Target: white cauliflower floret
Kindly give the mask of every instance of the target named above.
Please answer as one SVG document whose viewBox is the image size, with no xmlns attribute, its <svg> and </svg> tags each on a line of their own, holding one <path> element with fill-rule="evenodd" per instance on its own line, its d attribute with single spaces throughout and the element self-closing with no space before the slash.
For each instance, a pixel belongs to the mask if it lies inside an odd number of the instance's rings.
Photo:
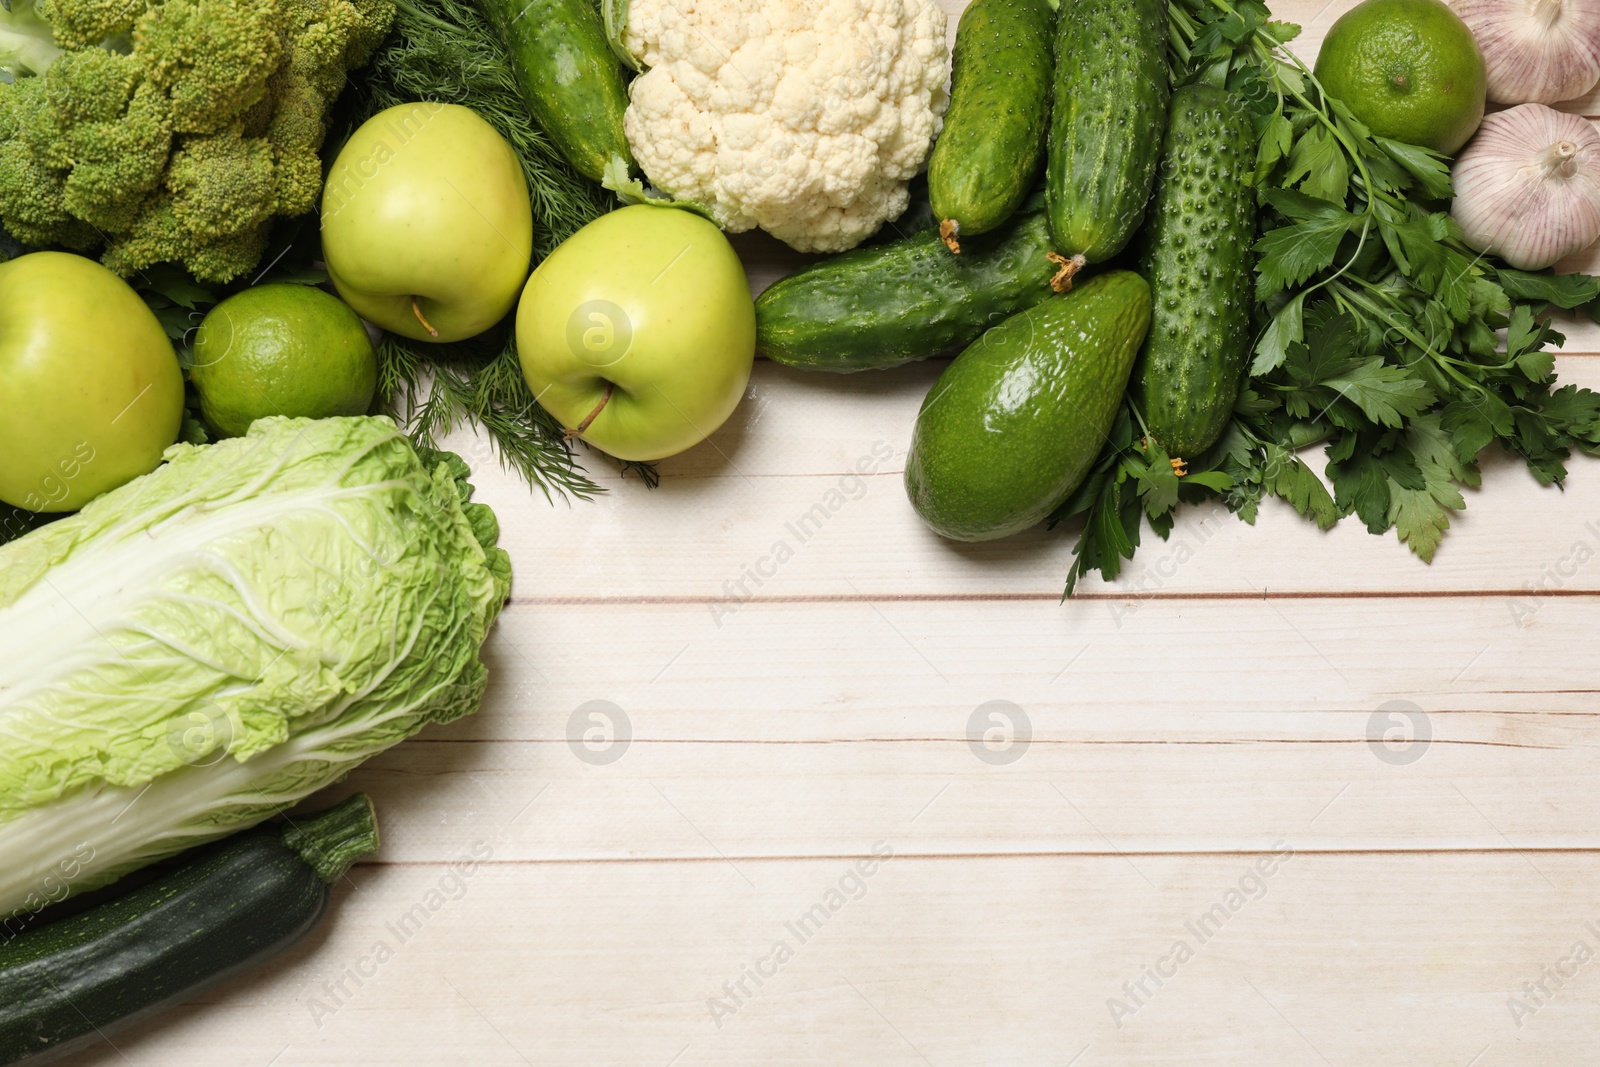
<svg viewBox="0 0 1600 1067">
<path fill-rule="evenodd" d="M 647 69 L 633 83 L 623 126 L 636 159 L 650 182 L 670 194 L 708 207 L 725 230 L 738 233 L 758 226 L 802 252 L 839 252 L 853 247 L 907 207 L 907 182 L 924 164 L 948 100 L 944 87 L 949 73 L 945 15 L 933 0 L 631 0 L 624 43 Z"/>
</svg>

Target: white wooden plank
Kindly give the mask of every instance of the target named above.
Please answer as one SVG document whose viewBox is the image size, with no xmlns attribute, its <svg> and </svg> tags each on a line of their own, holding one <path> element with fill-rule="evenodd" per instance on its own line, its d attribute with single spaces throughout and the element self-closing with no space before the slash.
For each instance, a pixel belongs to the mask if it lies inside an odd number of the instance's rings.
<svg viewBox="0 0 1600 1067">
<path fill-rule="evenodd" d="M 1026 706 L 1034 734 L 1005 765 L 986 764 L 963 737 L 968 718 L 955 708 L 944 717 L 951 739 L 811 742 L 665 742 L 635 737 L 613 764 L 592 766 L 564 740 L 482 744 L 426 742 L 406 746 L 355 773 L 347 787 L 370 792 L 391 827 L 385 856 L 413 862 L 445 862 L 461 833 L 510 825 L 501 854 L 507 859 L 577 861 L 837 856 L 903 822 L 904 851 L 920 855 L 1182 853 L 1265 849 L 1290 832 L 1309 850 L 1371 851 L 1600 848 L 1593 814 L 1600 761 L 1600 725 L 1592 715 L 1427 715 L 1429 738 L 1383 747 L 1382 734 L 1403 720 L 1353 711 L 1271 716 L 1215 713 L 1223 722 L 1208 731 L 1198 722 L 1189 731 L 1126 742 L 1048 736 L 1071 712 Z M 1255 741 L 1234 737 L 1254 719 L 1266 736 L 1297 730 L 1315 736 Z M 635 730 L 649 729 L 657 716 L 633 714 Z"/>
<path fill-rule="evenodd" d="M 1142 712 L 1371 710 L 1388 700 L 1408 698 L 1428 710 L 1561 712 L 1597 709 L 1586 703 L 1600 688 L 1600 662 L 1590 655 L 1592 604 L 1587 598 L 1549 598 L 1528 620 L 1515 620 L 1502 598 L 1312 598 L 1145 601 L 1132 610 L 1113 602 L 1006 601 L 984 607 L 963 601 L 856 601 L 748 606 L 718 625 L 703 605 L 663 604 L 510 608 L 507 626 L 491 641 L 491 669 L 498 671 L 495 698 L 520 715 L 544 707 L 563 715 L 587 700 L 605 699 L 640 708 L 674 709 L 696 725 L 638 731 L 640 737 L 819 739 L 892 736 L 951 736 L 936 717 L 954 714 L 956 723 L 985 700 L 1004 699 L 1119 721 Z M 718 719 L 725 715 L 747 724 L 740 733 Z M 1179 723 L 1149 722 L 1151 731 L 1168 732 Z M 907 713 L 921 719 L 897 728 L 891 724 Z M 520 736 L 566 736 L 525 730 Z"/>
<path fill-rule="evenodd" d="M 1271 507 L 1255 529 L 1190 512 L 1175 539 L 1219 527 L 1179 565 L 1172 546 L 1149 545 L 1124 580 L 1065 606 L 1054 603 L 1071 539 L 1035 534 L 980 548 L 948 546 L 925 532 L 906 506 L 898 479 L 917 406 L 941 364 L 846 378 L 803 375 L 762 362 L 749 401 L 712 442 L 664 464 L 657 492 L 590 465 L 614 491 L 594 503 L 551 506 L 497 469 L 481 440 L 458 435 L 517 567 L 515 595 L 487 649 L 494 681 L 483 710 L 374 761 L 344 784 L 376 795 L 386 836 L 379 863 L 357 868 L 325 927 L 286 957 L 68 1064 L 667 1064 L 1416 1064 L 1588 1063 L 1600 987 L 1578 974 L 1541 1007 L 1518 997 L 1579 940 L 1600 947 L 1591 892 L 1597 852 L 1597 843 L 1593 820 L 1600 678 L 1588 637 L 1599 573 L 1573 549 L 1600 520 L 1596 465 L 1576 459 L 1568 492 L 1539 491 L 1507 464 L 1494 464 L 1432 569 L 1351 524 L 1325 536 Z M 750 598 L 717 599 L 881 440 L 892 454 Z M 1032 739 L 1013 763 L 985 762 L 967 742 L 973 711 L 998 699 L 1026 712 Z M 897 852 L 803 944 L 787 930 L 881 840 Z M 1417 760 L 1370 743 L 1374 713 L 1394 700 L 1424 716 L 1431 739 Z M 1239 888 L 1266 849 L 1296 849 L 1203 946 L 1186 926 Z M 616 704 L 632 740 L 602 752 L 569 742 L 575 711 L 597 699 Z M 755 291 L 807 260 L 756 234 L 737 238 Z M 1316 42 L 1346 3 L 1290 0 L 1273 6 Z M 751 998 L 725 992 L 782 937 L 796 952 Z M 1125 992 L 1182 937 L 1197 953 L 1157 990 Z M 1571 319 L 1568 353 L 1600 353 L 1600 327 Z M 1562 377 L 1600 386 L 1600 360 L 1561 358 Z M 490 861 L 464 874 L 443 865 L 475 851 Z M 422 916 L 403 944 L 394 924 Z M 1564 266 L 1596 270 L 1592 252 Z M 713 997 L 738 1011 L 715 1019 Z"/>
<path fill-rule="evenodd" d="M 358 868 L 323 933 L 305 947 L 197 1002 L 67 1063 L 151 1067 L 182 1063 L 330 1065 L 411 1064 L 696 1065 L 1033 1065 L 1440 1064 L 1589 1063 L 1600 990 L 1586 962 L 1558 989 L 1542 977 L 1581 942 L 1595 950 L 1591 854 L 1328 856 L 1301 852 L 1289 836 L 1279 856 L 988 858 L 954 862 L 909 858 L 893 834 L 878 847 L 897 851 L 862 878 L 846 856 L 808 861 L 518 865 L 490 863 L 459 879 L 437 866 Z M 1552 995 L 1536 1010 L 1515 1019 L 1507 1003 L 1526 1003 L 1522 983 L 1544 979 Z M 824 913 L 803 941 L 789 926 L 819 903 Z M 403 944 L 396 925 L 414 905 L 422 910 Z M 460 850 L 495 849 L 494 841 L 462 834 Z M 1159 987 L 1144 972 L 1159 963 L 1169 975 Z M 759 966 L 768 972 L 759 987 L 744 973 Z M 1172 953 L 1179 940 L 1190 948 L 1181 964 Z M 875 841 L 860 841 L 853 854 L 868 856 Z"/>
<path fill-rule="evenodd" d="M 611 489 L 591 503 L 550 505 L 514 477 L 483 462 L 489 446 L 463 433 L 451 442 L 477 464 L 478 498 L 494 506 L 517 567 L 514 593 L 542 599 L 673 597 L 712 601 L 809 595 L 998 594 L 1058 595 L 1070 563 L 1075 531 L 1038 529 L 1000 542 L 959 546 L 925 529 L 906 499 L 901 478 L 917 407 L 944 365 L 929 362 L 880 373 L 849 376 L 815 375 L 763 363 L 757 367 L 747 401 L 710 441 L 661 464 L 662 485 L 651 491 L 636 479 L 619 479 L 607 462 L 590 453 L 586 466 Z M 1267 502 L 1256 526 L 1246 526 L 1217 505 L 1182 509 L 1174 537 L 1165 545 L 1152 536 L 1114 587 L 1091 577 L 1082 590 L 1192 595 L 1206 592 L 1341 591 L 1600 590 L 1600 483 L 1600 464 L 1575 457 L 1566 491 L 1539 487 L 1517 462 L 1499 454 L 1486 456 L 1484 489 L 1473 493 L 1431 567 L 1421 563 L 1391 535 L 1373 537 L 1353 518 L 1324 534 L 1277 502 Z M 1600 387 L 1600 360 L 1563 358 L 1557 364 L 1563 379 Z"/>
<path fill-rule="evenodd" d="M 377 760 L 350 780 L 399 812 L 402 858 L 439 859 L 441 838 L 462 825 L 503 822 L 530 803 L 541 815 L 516 842 L 518 858 L 834 854 L 887 819 L 928 809 L 917 838 L 928 853 L 1098 851 L 1107 847 L 1163 850 L 1259 847 L 1282 832 L 1283 820 L 1316 816 L 1318 848 L 1600 846 L 1592 820 L 1600 723 L 1600 670 L 1588 653 L 1589 600 L 1552 597 L 1521 621 L 1498 598 L 1291 599 L 1056 603 L 1050 601 L 749 604 L 718 626 L 702 608 L 679 604 L 513 606 L 489 648 L 495 684 L 482 711 Z M 1011 762 L 984 758 L 988 703 L 1002 700 L 1028 739 Z M 1393 728 L 1403 741 L 1392 749 L 1379 742 Z"/>
</svg>

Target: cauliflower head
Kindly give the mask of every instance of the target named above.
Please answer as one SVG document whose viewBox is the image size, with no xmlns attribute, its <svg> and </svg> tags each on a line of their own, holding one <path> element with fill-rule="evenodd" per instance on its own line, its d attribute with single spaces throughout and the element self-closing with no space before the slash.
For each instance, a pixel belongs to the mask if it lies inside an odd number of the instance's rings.
<svg viewBox="0 0 1600 1067">
<path fill-rule="evenodd" d="M 0 83 L 0 220 L 24 244 L 103 251 L 103 263 L 125 276 L 159 263 L 179 263 L 202 281 L 227 282 L 259 263 L 274 218 L 304 214 L 315 205 L 321 182 L 320 150 L 330 108 L 351 70 L 364 63 L 388 32 L 395 0 L 36 0 L 13 0 L 13 19 L 0 19 L 0 67 L 15 80 Z M 54 34 L 48 49 L 38 43 L 41 26 Z"/>
<path fill-rule="evenodd" d="M 707 206 L 723 229 L 736 233 L 759 227 L 802 252 L 837 252 L 853 247 L 907 207 L 907 183 L 924 164 L 948 101 L 945 88 L 949 67 L 945 14 L 932 0 L 631 0 L 624 44 L 646 69 L 632 84 L 623 126 L 636 159 L 651 182 L 669 194 Z"/>
</svg>

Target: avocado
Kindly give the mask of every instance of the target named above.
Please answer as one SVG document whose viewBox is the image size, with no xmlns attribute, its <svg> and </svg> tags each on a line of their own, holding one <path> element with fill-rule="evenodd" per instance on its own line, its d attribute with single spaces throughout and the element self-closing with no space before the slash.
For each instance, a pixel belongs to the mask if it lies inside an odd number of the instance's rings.
<svg viewBox="0 0 1600 1067">
<path fill-rule="evenodd" d="M 1103 274 L 1008 318 L 984 334 L 949 365 L 923 402 L 915 426 L 904 480 L 916 513 L 937 533 L 956 540 L 979 541 L 1009 536 L 1041 521 L 1079 486 L 1105 443 L 1152 316 L 1148 283 L 1132 272 L 1119 270 Z"/>
</svg>

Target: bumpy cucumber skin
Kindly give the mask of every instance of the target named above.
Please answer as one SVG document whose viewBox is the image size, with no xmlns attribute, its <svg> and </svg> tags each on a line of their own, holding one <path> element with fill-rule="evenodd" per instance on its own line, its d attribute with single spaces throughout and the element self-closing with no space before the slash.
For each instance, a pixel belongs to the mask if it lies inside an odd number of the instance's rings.
<svg viewBox="0 0 1600 1067">
<path fill-rule="evenodd" d="M 1150 319 L 1151 299 L 1148 284 L 1133 272 L 1111 270 L 1010 318 L 984 335 L 951 363 L 927 396 L 917 417 L 905 473 L 906 489 L 916 512 L 937 533 L 959 541 L 982 541 L 1008 536 L 1040 522 L 1080 485 L 1104 445 Z"/>
<path fill-rule="evenodd" d="M 1250 256 L 1256 221 L 1253 124 L 1242 102 L 1227 91 L 1208 85 L 1191 85 L 1174 92 L 1164 142 L 1162 167 L 1141 247 L 1140 270 L 1152 287 L 1154 306 L 1150 331 L 1134 378 L 1133 391 L 1151 436 L 1175 457 L 1194 457 L 1208 449 L 1223 433 L 1236 400 L 1249 349 L 1252 302 Z"/>
<path fill-rule="evenodd" d="M 1026 199 L 1043 158 L 1051 89 L 1053 11 L 1045 0 L 975 0 L 960 16 L 953 56 L 951 102 L 927 169 L 930 201 L 939 219 L 955 222 L 958 237 L 988 232 L 1009 218 Z"/>
<path fill-rule="evenodd" d="M 1048 297 L 1056 266 L 1047 259 L 1051 249 L 1047 222 L 1038 211 L 966 244 L 961 255 L 951 255 L 936 231 L 925 231 L 886 245 L 862 248 L 819 262 L 773 284 L 756 301 L 757 347 L 776 362 L 807 369 L 846 372 L 889 368 L 971 343 L 989 326 Z"/>
<path fill-rule="evenodd" d="M 598 182 L 609 159 L 618 155 L 632 168 L 632 156 L 623 128 L 623 116 L 629 101 L 621 66 L 607 41 L 601 16 L 591 0 L 477 0 L 509 52 L 519 88 L 537 125 L 550 136 L 570 164 L 585 177 Z"/>
<path fill-rule="evenodd" d="M 1055 37 L 1056 68 L 1046 172 L 1047 211 L 1059 253 L 1084 256 L 1089 263 L 1102 262 L 1121 251 L 1141 226 L 1159 162 L 1159 138 L 1152 132 L 1163 128 L 1170 90 L 1166 54 L 1168 40 L 1166 0 L 1063 0 Z"/>
</svg>

